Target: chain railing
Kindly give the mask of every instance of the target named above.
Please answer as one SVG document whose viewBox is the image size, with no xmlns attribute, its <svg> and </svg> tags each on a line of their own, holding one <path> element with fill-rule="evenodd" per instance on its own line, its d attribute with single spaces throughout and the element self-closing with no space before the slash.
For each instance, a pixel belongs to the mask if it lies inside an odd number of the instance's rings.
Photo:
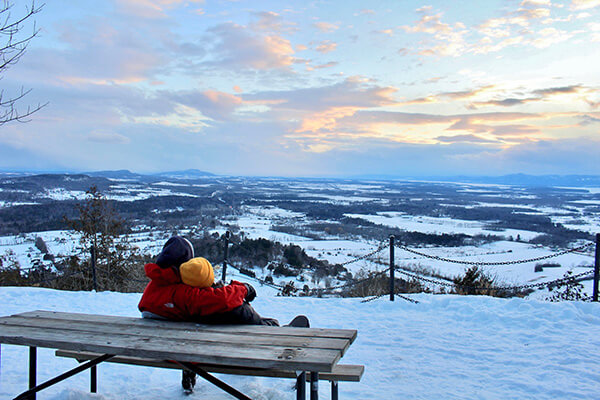
<svg viewBox="0 0 600 400">
<path fill-rule="evenodd" d="M 417 280 L 447 287 L 457 287 L 462 289 L 473 290 L 505 291 L 520 291 L 528 289 L 547 287 L 554 286 L 577 280 L 584 277 L 593 275 L 593 271 L 588 271 L 567 277 L 563 277 L 552 281 L 521 285 L 507 286 L 483 286 L 479 287 L 475 286 L 463 285 L 459 283 L 455 283 L 443 282 L 443 281 L 425 277 L 407 272 L 398 268 L 396 270 L 402 274 Z"/>
<path fill-rule="evenodd" d="M 547 255 L 526 259 L 508 261 L 490 262 L 475 261 L 463 260 L 457 260 L 424 253 L 407 247 L 403 245 L 398 244 L 397 247 L 402 250 L 430 259 L 458 264 L 478 266 L 488 266 L 511 265 L 521 264 L 541 261 L 557 257 L 574 252 L 578 252 L 595 244 L 591 242 L 581 246 Z"/>
</svg>

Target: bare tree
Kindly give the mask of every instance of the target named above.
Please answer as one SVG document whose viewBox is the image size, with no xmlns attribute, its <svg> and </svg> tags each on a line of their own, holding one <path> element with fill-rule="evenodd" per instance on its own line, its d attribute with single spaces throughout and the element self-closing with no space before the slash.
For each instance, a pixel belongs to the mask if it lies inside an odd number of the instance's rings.
<svg viewBox="0 0 600 400">
<path fill-rule="evenodd" d="M 12 13 L 14 5 L 7 0 L 3 0 L 0 9 L 0 80 L 5 71 L 11 66 L 17 63 L 25 52 L 31 40 L 38 35 L 40 31 L 36 26 L 34 20 L 32 32 L 28 34 L 23 33 L 26 24 L 29 23 L 34 15 L 40 12 L 44 5 L 36 6 L 33 0 L 30 7 L 25 7 L 24 15 L 13 17 Z M 44 107 L 48 103 L 42 104 L 38 103 L 36 107 L 28 106 L 23 110 L 17 109 L 17 103 L 30 93 L 31 89 L 24 90 L 23 86 L 16 95 L 5 97 L 4 89 L 0 89 L 0 126 L 12 121 L 27 122 L 32 114 Z"/>
</svg>

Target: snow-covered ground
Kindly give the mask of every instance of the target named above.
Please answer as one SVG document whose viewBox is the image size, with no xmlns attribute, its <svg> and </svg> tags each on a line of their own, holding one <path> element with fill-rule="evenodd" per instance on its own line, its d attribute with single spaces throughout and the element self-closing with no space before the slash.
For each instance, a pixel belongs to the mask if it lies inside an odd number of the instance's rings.
<svg viewBox="0 0 600 400">
<path fill-rule="evenodd" d="M 346 214 L 346 216 L 353 218 L 360 218 L 376 224 L 398 228 L 408 231 L 414 231 L 423 233 L 438 234 L 444 234 L 463 233 L 469 235 L 495 235 L 516 238 L 518 234 L 523 240 L 530 240 L 539 235 L 539 233 L 530 231 L 513 229 L 507 229 L 499 231 L 485 229 L 485 222 L 463 220 L 448 218 L 409 215 L 401 212 L 380 212 L 375 215 L 353 214 Z"/>
<path fill-rule="evenodd" d="M 341 362 L 365 365 L 365 373 L 360 383 L 340 383 L 340 399 L 536 399 L 598 399 L 600 375 L 600 307 L 599 303 L 551 303 L 532 300 L 443 295 L 412 295 L 421 303 L 413 304 L 400 299 L 392 303 L 384 298 L 363 304 L 359 299 L 277 298 L 257 285 L 259 295 L 253 304 L 262 315 L 275 317 L 284 323 L 300 312 L 308 315 L 313 327 L 358 329 L 358 337 Z M 185 397 L 180 387 L 180 374 L 176 371 L 105 363 L 99 366 L 99 394 L 89 394 L 89 373 L 82 373 L 41 392 L 37 398 L 50 400 L 101 399 L 227 399 L 232 398 L 200 379 L 195 394 Z M 0 316 L 39 309 L 130 316 L 138 316 L 137 304 L 141 295 L 106 292 L 65 292 L 47 289 L 0 287 Z M 27 389 L 28 348 L 22 346 L 2 345 L 0 369 L 0 399 L 10 399 Z M 295 399 L 292 380 L 219 375 L 224 380 L 254 399 L 264 400 Z M 78 365 L 75 360 L 54 357 L 54 349 L 38 349 L 38 383 Z M 319 398 L 329 399 L 329 385 L 322 383 Z"/>
</svg>

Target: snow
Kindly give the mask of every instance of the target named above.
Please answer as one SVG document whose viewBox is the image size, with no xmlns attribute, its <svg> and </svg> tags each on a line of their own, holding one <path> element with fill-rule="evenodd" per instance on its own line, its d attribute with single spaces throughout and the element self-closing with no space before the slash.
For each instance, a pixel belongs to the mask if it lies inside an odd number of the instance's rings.
<svg viewBox="0 0 600 400">
<path fill-rule="evenodd" d="M 313 199 L 316 198 L 323 198 L 328 200 L 314 200 L 314 202 L 319 203 L 328 203 L 348 205 L 357 202 L 361 203 L 366 202 L 389 203 L 389 200 L 372 197 L 355 196 L 339 195 L 333 195 L 318 193 L 300 193 L 298 197 L 304 197 Z"/>
<path fill-rule="evenodd" d="M 423 233 L 438 234 L 446 234 L 463 233 L 469 235 L 497 235 L 507 237 L 515 237 L 518 235 L 524 240 L 529 240 L 539 235 L 539 233 L 530 231 L 513 229 L 504 229 L 500 231 L 485 229 L 485 223 L 480 221 L 464 220 L 442 217 L 416 216 L 410 215 L 400 212 L 379 212 L 375 215 L 357 214 L 344 214 L 345 216 L 353 218 L 360 218 L 376 224 L 399 228 L 408 231 L 415 231 Z"/>
<path fill-rule="evenodd" d="M 164 186 L 176 186 L 189 187 L 189 185 L 187 184 L 177 183 L 165 181 L 160 181 L 162 182 L 153 183 L 153 185 Z"/>
<path fill-rule="evenodd" d="M 590 205 L 600 205 L 600 200 L 586 199 L 588 200 L 577 200 L 569 201 L 569 203 L 581 204 Z"/>
<path fill-rule="evenodd" d="M 597 399 L 600 376 L 600 307 L 598 303 L 561 302 L 555 303 L 518 299 L 502 299 L 479 296 L 432 295 L 410 295 L 420 304 L 414 304 L 398 299 L 393 303 L 385 298 L 362 304 L 360 299 L 274 297 L 256 285 L 259 295 L 253 304 L 260 313 L 287 322 L 295 315 L 303 313 L 310 317 L 312 327 L 358 329 L 358 337 L 340 362 L 365 365 L 365 373 L 360 383 L 340 382 L 340 398 L 349 399 Z M 56 400 L 87 399 L 91 400 L 134 399 L 230 399 L 228 395 L 200 379 L 194 395 L 184 396 L 180 387 L 180 373 L 176 371 L 106 363 L 99 366 L 99 394 L 89 394 L 89 373 L 79 374 L 41 392 L 37 398 Z M 38 288 L 0 287 L 1 316 L 39 309 L 139 317 L 137 304 L 141 295 L 106 292 L 67 292 Z M 26 390 L 28 350 L 26 346 L 2 345 L 0 373 L 0 399 L 9 399 Z M 217 375 L 255 400 L 295 399 L 292 380 Z M 40 349 L 38 353 L 38 383 L 78 365 L 75 360 L 54 357 L 54 349 Z M 329 399 L 329 385 L 322 381 L 319 398 Z"/>
<path fill-rule="evenodd" d="M 55 200 L 84 200 L 87 196 L 86 191 L 67 190 L 63 188 L 55 188 L 51 189 L 46 189 L 44 193 L 37 197 L 45 198 L 49 198 Z"/>
<path fill-rule="evenodd" d="M 591 194 L 600 194 L 600 187 L 561 187 L 557 186 L 556 188 L 561 189 L 565 189 L 581 191 L 586 191 Z"/>
<path fill-rule="evenodd" d="M 6 208 L 23 205 L 37 205 L 41 203 L 33 202 L 14 202 L 4 201 L 0 201 L 0 208 Z"/>
</svg>

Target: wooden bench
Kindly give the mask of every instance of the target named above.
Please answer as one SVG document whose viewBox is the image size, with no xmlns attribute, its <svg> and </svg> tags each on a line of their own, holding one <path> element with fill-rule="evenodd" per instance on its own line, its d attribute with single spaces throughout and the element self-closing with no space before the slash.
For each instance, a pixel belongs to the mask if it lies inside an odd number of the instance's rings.
<svg viewBox="0 0 600 400">
<path fill-rule="evenodd" d="M 92 370 L 91 389 L 96 392 L 96 365 L 105 361 L 169 368 L 188 369 L 239 399 L 250 398 L 213 376 L 210 372 L 241 375 L 297 378 L 297 399 L 305 399 L 307 378 L 310 383 L 310 399 L 318 399 L 318 380 L 328 380 L 332 382 L 332 400 L 338 397 L 338 381 L 359 381 L 365 368 L 359 365 L 338 365 L 339 360 L 356 337 L 357 331 L 351 330 L 235 325 L 220 326 L 109 316 L 37 311 L 0 318 L 0 343 L 30 346 L 30 370 L 29 389 L 14 399 L 36 398 L 34 393 L 87 369 Z M 57 355 L 88 361 L 69 371 L 40 385 L 36 385 L 36 347 L 58 348 Z"/>
</svg>

